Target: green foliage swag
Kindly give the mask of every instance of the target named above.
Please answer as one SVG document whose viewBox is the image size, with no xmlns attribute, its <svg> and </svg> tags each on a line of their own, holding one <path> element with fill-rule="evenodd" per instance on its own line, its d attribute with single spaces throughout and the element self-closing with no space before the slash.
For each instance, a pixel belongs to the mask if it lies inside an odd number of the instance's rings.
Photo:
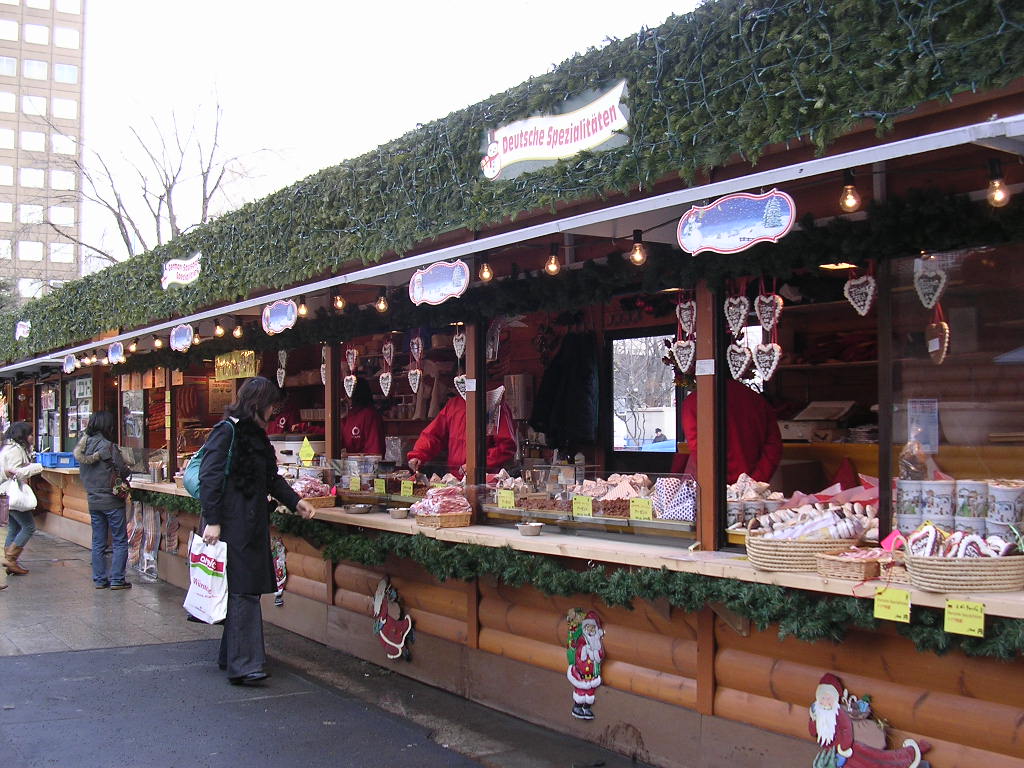
<svg viewBox="0 0 1024 768">
<path fill-rule="evenodd" d="M 541 208 L 555 211 L 558 204 L 650 190 L 656 182 L 681 176 L 688 182 L 737 154 L 754 163 L 771 143 L 807 143 L 819 151 L 867 119 L 883 131 L 924 101 L 1001 86 L 1024 74 L 1024 6 L 1004 0 L 935 0 L 925 3 L 902 0 L 717 0 L 636 35 L 572 57 L 545 74 L 415 130 L 354 159 L 326 169 L 105 271 L 67 284 L 14 313 L 0 314 L 0 358 L 17 359 L 87 339 L 114 328 L 135 327 L 335 272 L 346 265 L 375 262 L 449 232 L 481 229 Z M 572 100 L 624 78 L 628 81 L 629 143 L 603 153 L 584 152 L 544 169 L 499 182 L 485 182 L 479 168 L 486 130 L 532 115 L 556 112 Z M 163 263 L 171 258 L 186 258 L 196 251 L 204 253 L 202 279 L 165 292 L 158 287 Z M 12 328 L 19 318 L 32 321 L 32 337 L 15 345 Z"/>
<path fill-rule="evenodd" d="M 302 537 L 323 551 L 325 559 L 380 567 L 389 556 L 415 561 L 439 580 L 457 579 L 469 582 L 486 575 L 512 587 L 531 586 L 551 596 L 592 595 L 608 605 L 632 608 L 633 601 L 667 599 L 672 606 L 691 613 L 718 602 L 750 620 L 760 631 L 777 624 L 780 639 L 791 636 L 810 643 L 820 640 L 842 641 L 849 629 L 871 630 L 877 626 L 871 600 L 822 594 L 775 586 L 652 568 L 599 566 L 586 567 L 582 562 L 477 545 L 447 543 L 421 535 L 409 535 L 378 532 L 274 513 L 271 521 L 279 531 Z M 960 647 L 967 655 L 1014 659 L 1024 650 L 1024 621 L 990 616 L 986 621 L 986 638 L 969 638 L 944 632 L 942 612 L 914 606 L 910 625 L 898 625 L 898 630 L 913 641 L 918 651 L 942 654 Z M 133 490 L 133 498 L 162 508 L 199 514 L 198 502 L 190 498 Z"/>
</svg>

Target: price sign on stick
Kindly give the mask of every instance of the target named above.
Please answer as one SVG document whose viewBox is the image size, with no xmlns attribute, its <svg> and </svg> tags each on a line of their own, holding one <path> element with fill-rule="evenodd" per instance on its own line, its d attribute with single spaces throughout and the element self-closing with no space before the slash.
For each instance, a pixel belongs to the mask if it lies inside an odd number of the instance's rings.
<svg viewBox="0 0 1024 768">
<path fill-rule="evenodd" d="M 635 520 L 653 520 L 653 508 L 651 498 L 632 498 L 630 501 L 630 519 Z"/>
<path fill-rule="evenodd" d="M 349 490 L 355 492 L 360 491 L 360 480 L 359 476 L 355 475 L 351 475 L 349 482 Z"/>
<path fill-rule="evenodd" d="M 375 493 L 382 494 L 386 494 L 386 483 L 385 479 L 381 478 L 375 478 L 374 481 L 374 489 Z"/>
<path fill-rule="evenodd" d="M 405 480 L 401 482 L 400 495 L 402 496 L 409 497 L 413 496 L 414 488 L 413 481 L 409 480 Z"/>
<path fill-rule="evenodd" d="M 593 498 L 589 496 L 579 495 L 574 495 L 572 501 L 572 514 L 577 517 L 593 517 Z"/>
<path fill-rule="evenodd" d="M 984 603 L 958 600 L 947 600 L 945 609 L 944 630 L 949 633 L 953 633 L 977 637 L 984 637 Z"/>
<path fill-rule="evenodd" d="M 874 618 L 883 619 L 904 623 L 910 623 L 910 593 L 906 590 L 888 587 L 880 587 L 876 589 L 874 605 Z"/>
<path fill-rule="evenodd" d="M 515 494 L 514 490 L 508 489 L 503 490 L 499 490 L 497 496 L 498 507 L 504 509 L 514 509 L 516 505 L 515 502 Z"/>
</svg>

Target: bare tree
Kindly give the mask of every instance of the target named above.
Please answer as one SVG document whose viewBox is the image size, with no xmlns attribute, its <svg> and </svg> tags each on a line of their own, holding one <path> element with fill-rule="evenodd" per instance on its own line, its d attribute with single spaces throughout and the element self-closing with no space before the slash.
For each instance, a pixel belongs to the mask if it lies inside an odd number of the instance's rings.
<svg viewBox="0 0 1024 768">
<path fill-rule="evenodd" d="M 612 359 L 613 389 L 613 410 L 615 417 L 623 423 L 633 446 L 639 446 L 646 430 L 647 410 L 654 408 L 670 407 L 673 403 L 674 389 L 674 377 L 672 369 L 662 362 L 665 350 L 661 335 L 648 337 L 621 339 L 613 342 Z"/>
<path fill-rule="evenodd" d="M 80 156 L 68 155 L 63 167 L 75 173 L 79 187 L 59 195 L 54 201 L 61 205 L 81 204 L 100 210 L 116 230 L 119 248 L 111 248 L 84 235 L 76 236 L 73 228 L 48 220 L 45 224 L 63 238 L 88 249 L 94 258 L 113 263 L 166 242 L 234 205 L 226 190 L 231 182 L 249 177 L 242 156 L 225 154 L 221 144 L 222 110 L 218 102 L 210 125 L 201 127 L 199 110 L 185 128 L 173 114 L 168 127 L 151 117 L 145 130 L 130 126 L 131 145 L 116 158 L 85 148 Z M 50 124 L 51 130 L 60 134 L 59 126 Z"/>
</svg>

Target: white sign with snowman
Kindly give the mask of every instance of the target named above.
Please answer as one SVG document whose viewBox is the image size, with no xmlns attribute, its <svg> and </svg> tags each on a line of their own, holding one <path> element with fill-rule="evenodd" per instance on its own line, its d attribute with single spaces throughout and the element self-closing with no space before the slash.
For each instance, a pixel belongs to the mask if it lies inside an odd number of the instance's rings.
<svg viewBox="0 0 1024 768">
<path fill-rule="evenodd" d="M 796 207 L 792 198 L 784 192 L 774 189 L 764 194 L 737 193 L 725 196 L 706 206 L 694 206 L 682 216 L 677 227 L 677 239 L 682 249 L 694 255 L 706 251 L 726 254 L 740 252 L 760 242 L 777 242 L 791 230 L 796 218 Z"/>
</svg>

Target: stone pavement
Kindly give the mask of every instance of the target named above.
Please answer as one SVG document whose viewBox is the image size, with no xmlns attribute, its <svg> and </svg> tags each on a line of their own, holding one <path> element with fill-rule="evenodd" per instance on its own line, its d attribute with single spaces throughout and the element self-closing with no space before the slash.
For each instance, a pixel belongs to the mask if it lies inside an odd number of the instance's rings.
<svg viewBox="0 0 1024 768">
<path fill-rule="evenodd" d="M 90 551 L 39 532 L 29 543 L 21 561 L 32 573 L 8 579 L 9 588 L 0 592 L 0 762 L 5 766 L 99 768 L 128 764 L 149 768 L 219 765 L 238 760 L 254 768 L 434 766 L 508 768 L 624 768 L 639 764 L 595 746 L 506 716 L 268 624 L 265 628 L 271 678 L 263 688 L 230 687 L 214 663 L 221 629 L 184 621 L 183 591 L 164 582 L 145 583 L 138 574 L 129 573 L 135 588 L 123 591 L 95 590 L 90 579 Z"/>
</svg>

